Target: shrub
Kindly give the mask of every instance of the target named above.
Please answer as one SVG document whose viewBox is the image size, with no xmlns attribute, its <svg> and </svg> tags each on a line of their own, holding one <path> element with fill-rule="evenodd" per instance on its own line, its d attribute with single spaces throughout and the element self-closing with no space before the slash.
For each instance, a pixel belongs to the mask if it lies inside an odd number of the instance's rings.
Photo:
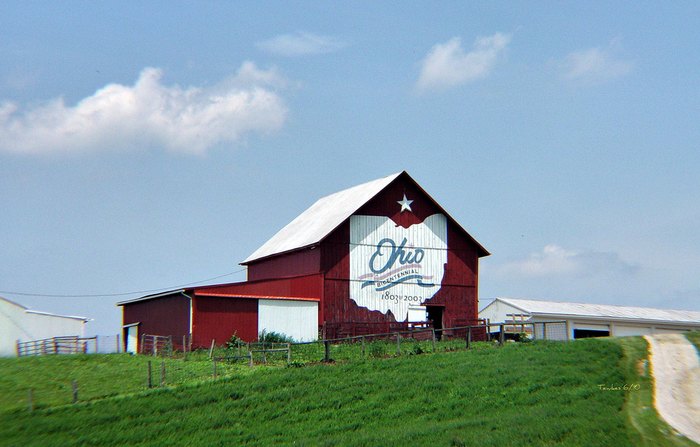
<svg viewBox="0 0 700 447">
<path fill-rule="evenodd" d="M 228 341 L 225 343 L 226 349 L 231 350 L 235 350 L 238 348 L 239 344 L 244 343 L 242 339 L 241 338 L 237 336 L 236 332 L 234 332 Z"/>
<path fill-rule="evenodd" d="M 515 341 L 520 342 L 531 342 L 532 340 L 528 335 L 527 333 L 519 333 L 514 337 Z"/>
<path fill-rule="evenodd" d="M 274 331 L 268 332 L 264 330 L 259 333 L 258 340 L 259 342 L 268 343 L 292 343 L 295 341 L 292 337 L 285 334 L 276 332 Z"/>
<path fill-rule="evenodd" d="M 381 358 L 386 356 L 386 344 L 381 342 L 374 342 L 370 344 L 369 351 L 370 356 L 376 358 Z"/>
</svg>

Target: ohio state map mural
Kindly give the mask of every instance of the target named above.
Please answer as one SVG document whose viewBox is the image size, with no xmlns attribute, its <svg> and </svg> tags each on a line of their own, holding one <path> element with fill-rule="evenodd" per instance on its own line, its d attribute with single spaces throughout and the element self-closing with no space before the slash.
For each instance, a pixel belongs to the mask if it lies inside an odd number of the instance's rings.
<svg viewBox="0 0 700 447">
<path fill-rule="evenodd" d="M 422 223 L 412 225 L 408 228 L 401 227 L 388 217 L 355 215 L 350 218 L 350 298 L 360 306 L 372 310 L 379 311 L 385 314 L 390 310 L 398 322 L 407 320 L 409 306 L 418 306 L 435 295 L 440 288 L 447 259 L 447 222 L 444 214 L 434 214 L 425 219 Z"/>
</svg>

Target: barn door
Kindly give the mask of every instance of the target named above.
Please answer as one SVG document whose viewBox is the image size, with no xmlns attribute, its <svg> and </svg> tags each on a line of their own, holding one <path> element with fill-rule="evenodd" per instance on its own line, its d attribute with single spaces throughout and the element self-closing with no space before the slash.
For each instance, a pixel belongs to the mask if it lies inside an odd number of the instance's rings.
<svg viewBox="0 0 700 447">
<path fill-rule="evenodd" d="M 443 321 L 443 306 L 426 306 L 427 314 L 427 319 L 432 322 L 433 327 L 436 332 L 436 336 L 439 341 L 442 337 Z"/>
<path fill-rule="evenodd" d="M 136 354 L 138 353 L 138 325 L 132 325 L 124 328 L 125 330 L 125 352 Z"/>
</svg>

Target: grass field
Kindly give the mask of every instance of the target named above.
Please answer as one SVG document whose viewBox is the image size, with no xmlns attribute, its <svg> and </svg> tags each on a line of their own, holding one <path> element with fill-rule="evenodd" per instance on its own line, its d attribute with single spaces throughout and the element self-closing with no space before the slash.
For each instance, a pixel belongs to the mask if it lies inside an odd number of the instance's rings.
<svg viewBox="0 0 700 447">
<path fill-rule="evenodd" d="M 351 359 L 327 365 L 315 362 L 319 357 L 318 346 L 294 352 L 296 367 L 248 367 L 243 364 L 218 367 L 219 379 L 211 379 L 212 367 L 205 354 L 167 361 L 169 382 L 180 385 L 149 390 L 145 388 L 145 357 L 122 355 L 49 357 L 30 359 L 7 359 L 0 361 L 0 397 L 15 392 L 12 399 L 4 398 L 0 416 L 0 444 L 9 446 L 134 445 L 179 445 L 416 446 L 546 446 L 635 446 L 694 445 L 676 435 L 658 419 L 651 405 L 651 382 L 643 366 L 647 345 L 641 337 L 560 342 L 508 343 L 502 347 L 479 342 L 469 351 L 453 351 L 459 344 L 438 344 L 438 353 L 429 353 L 431 346 L 406 344 L 400 357 L 381 358 L 395 354 L 393 343 L 367 350 L 363 360 L 357 346 L 334 346 L 333 357 Z M 26 386 L 47 381 L 46 394 L 52 389 L 57 395 L 30 414 L 26 405 Z M 90 398 L 89 385 L 80 388 L 89 402 L 70 404 L 70 379 L 76 376 L 102 383 Z M 626 390 L 617 388 L 637 384 L 639 389 Z"/>
<path fill-rule="evenodd" d="M 700 331 L 693 331 L 695 332 L 690 332 L 686 334 L 686 337 L 695 345 L 698 350 L 699 354 L 700 352 Z"/>
<path fill-rule="evenodd" d="M 148 362 L 152 362 L 152 383 L 158 385 L 160 381 L 161 368 L 164 361 L 166 368 L 166 384 L 177 385 L 210 378 L 213 372 L 211 363 L 202 358 L 188 361 L 121 354 L 92 354 L 90 355 L 72 355 L 13 358 L 0 358 L 0 411 L 28 408 L 28 390 L 32 388 L 35 408 L 44 408 L 72 403 L 73 397 L 72 382 L 77 380 L 79 401 L 87 401 L 110 396 L 115 396 L 147 390 Z M 234 366 L 222 364 L 216 366 L 222 374 L 233 373 Z"/>
<path fill-rule="evenodd" d="M 246 375 L 237 374 L 178 388 L 166 388 L 79 404 L 45 409 L 30 414 L 25 408 L 5 411 L 0 437 L 8 445 L 361 445 L 530 445 L 633 445 L 622 410 L 626 393 L 600 391 L 599 384 L 622 384 L 625 380 L 618 366 L 623 352 L 617 344 L 596 340 L 571 343 L 506 344 L 502 349 L 487 345 L 468 351 L 414 355 L 299 368 L 260 368 Z"/>
</svg>

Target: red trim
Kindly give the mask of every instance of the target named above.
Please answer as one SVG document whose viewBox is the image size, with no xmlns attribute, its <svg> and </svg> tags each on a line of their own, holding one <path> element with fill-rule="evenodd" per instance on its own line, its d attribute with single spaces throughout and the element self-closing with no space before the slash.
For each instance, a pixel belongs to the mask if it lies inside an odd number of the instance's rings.
<svg viewBox="0 0 700 447">
<path fill-rule="evenodd" d="M 247 295 L 224 293 L 220 293 L 208 292 L 206 293 L 197 293 L 197 296 L 222 297 L 238 298 L 247 299 L 261 299 L 280 300 L 303 301 L 313 301 L 318 302 L 321 300 L 319 298 L 307 297 L 285 297 L 279 296 L 253 295 L 247 294 Z"/>
</svg>

